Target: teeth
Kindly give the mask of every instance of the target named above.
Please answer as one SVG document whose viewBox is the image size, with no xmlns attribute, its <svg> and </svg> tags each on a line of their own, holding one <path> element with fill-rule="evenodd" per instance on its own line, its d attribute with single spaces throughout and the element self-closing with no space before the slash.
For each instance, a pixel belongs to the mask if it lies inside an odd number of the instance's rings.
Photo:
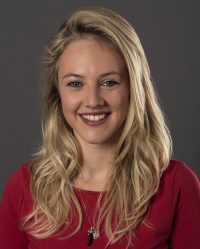
<svg viewBox="0 0 200 249">
<path fill-rule="evenodd" d="M 91 121 L 98 121 L 105 118 L 106 114 L 102 114 L 98 115 L 82 115 L 83 118 L 88 120 Z"/>
</svg>

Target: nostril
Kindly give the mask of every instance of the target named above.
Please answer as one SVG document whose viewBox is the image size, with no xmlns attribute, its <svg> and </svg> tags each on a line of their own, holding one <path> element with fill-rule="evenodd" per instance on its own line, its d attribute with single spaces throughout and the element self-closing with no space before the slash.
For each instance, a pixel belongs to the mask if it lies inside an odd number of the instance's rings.
<svg viewBox="0 0 200 249">
<path fill-rule="evenodd" d="M 85 105 L 88 107 L 96 107 L 101 106 L 105 104 L 105 102 L 103 98 L 99 97 L 90 96 L 89 98 L 85 99 Z"/>
</svg>

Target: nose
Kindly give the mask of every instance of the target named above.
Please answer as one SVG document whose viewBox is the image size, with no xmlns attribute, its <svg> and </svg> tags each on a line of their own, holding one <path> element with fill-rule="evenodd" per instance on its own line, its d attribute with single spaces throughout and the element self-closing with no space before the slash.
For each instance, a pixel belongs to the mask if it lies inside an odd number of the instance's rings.
<svg viewBox="0 0 200 249">
<path fill-rule="evenodd" d="M 104 99 L 101 93 L 101 89 L 98 88 L 98 86 L 94 86 L 90 87 L 89 86 L 86 90 L 85 88 L 85 94 L 84 98 L 85 106 L 87 107 L 94 108 L 99 107 L 104 105 Z"/>
</svg>

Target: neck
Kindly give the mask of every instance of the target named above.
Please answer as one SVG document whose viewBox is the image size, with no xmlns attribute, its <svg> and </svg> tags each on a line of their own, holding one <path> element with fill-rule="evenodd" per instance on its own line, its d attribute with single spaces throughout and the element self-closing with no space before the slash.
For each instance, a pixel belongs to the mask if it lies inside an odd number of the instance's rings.
<svg viewBox="0 0 200 249">
<path fill-rule="evenodd" d="M 114 148 L 113 146 L 109 146 L 93 144 L 84 144 L 84 147 L 83 145 L 81 146 L 82 162 L 82 169 L 80 174 L 77 178 L 75 182 L 76 186 L 80 188 L 90 190 L 97 191 L 101 191 L 106 190 L 107 183 L 111 174 L 112 170 L 113 163 L 114 157 Z"/>
</svg>

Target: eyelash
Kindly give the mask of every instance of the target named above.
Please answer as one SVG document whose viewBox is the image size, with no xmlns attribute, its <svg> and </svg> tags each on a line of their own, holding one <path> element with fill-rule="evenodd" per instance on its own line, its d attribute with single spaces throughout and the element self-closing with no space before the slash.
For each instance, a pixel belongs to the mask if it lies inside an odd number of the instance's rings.
<svg viewBox="0 0 200 249">
<path fill-rule="evenodd" d="M 106 83 L 107 84 L 108 83 L 112 83 L 112 85 L 108 84 L 110 85 L 106 85 L 107 87 L 111 87 L 117 84 L 119 84 L 114 80 L 107 80 L 100 84 L 102 86 Z"/>
<path fill-rule="evenodd" d="M 68 83 L 67 82 L 66 86 L 74 87 L 75 88 L 79 88 L 77 85 L 78 83 L 80 87 L 81 82 L 75 81 L 73 81 Z M 77 86 L 74 85 L 75 83 L 76 85 Z"/>
<path fill-rule="evenodd" d="M 117 84 L 119 84 L 114 80 L 107 80 L 105 81 L 101 83 L 100 82 L 100 86 L 105 86 L 104 84 L 107 83 L 105 84 L 109 83 L 109 85 L 106 85 L 106 87 L 111 87 Z M 69 86 L 75 88 L 79 88 L 82 83 L 78 81 L 74 81 L 67 83 L 66 86 Z M 111 82 L 112 84 L 111 86 L 110 84 Z"/>
</svg>

